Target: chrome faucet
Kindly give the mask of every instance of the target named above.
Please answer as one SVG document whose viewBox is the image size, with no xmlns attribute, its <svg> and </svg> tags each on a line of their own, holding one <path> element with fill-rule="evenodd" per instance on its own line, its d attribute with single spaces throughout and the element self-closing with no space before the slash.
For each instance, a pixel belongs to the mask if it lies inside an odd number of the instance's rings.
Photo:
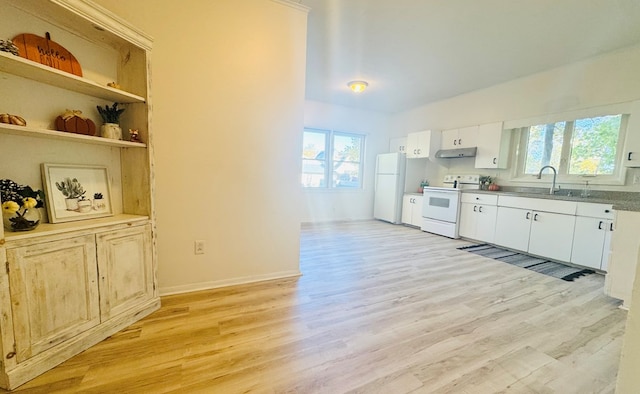
<svg viewBox="0 0 640 394">
<path fill-rule="evenodd" d="M 555 189 L 557 172 L 555 168 L 554 167 L 550 165 L 546 165 L 541 168 L 537 176 L 537 179 L 541 179 L 542 172 L 547 168 L 549 168 L 554 171 L 553 172 L 553 180 L 552 185 L 550 189 L 549 194 L 552 195 L 555 193 Z"/>
</svg>

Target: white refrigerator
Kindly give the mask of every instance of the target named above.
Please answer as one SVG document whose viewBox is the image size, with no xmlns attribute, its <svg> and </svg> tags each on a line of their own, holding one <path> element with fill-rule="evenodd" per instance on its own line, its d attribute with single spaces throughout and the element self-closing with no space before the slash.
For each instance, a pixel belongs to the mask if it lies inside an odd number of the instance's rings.
<svg viewBox="0 0 640 394">
<path fill-rule="evenodd" d="M 397 224 L 401 223 L 402 203 L 404 191 L 406 156 L 401 153 L 387 153 L 378 155 L 376 161 L 375 191 L 374 202 L 374 218 Z"/>
</svg>

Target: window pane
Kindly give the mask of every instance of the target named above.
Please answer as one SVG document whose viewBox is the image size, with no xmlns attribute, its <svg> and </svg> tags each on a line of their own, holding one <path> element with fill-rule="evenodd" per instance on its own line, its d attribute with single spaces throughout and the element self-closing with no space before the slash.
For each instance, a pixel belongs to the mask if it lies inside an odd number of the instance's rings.
<svg viewBox="0 0 640 394">
<path fill-rule="evenodd" d="M 302 175 L 301 182 L 303 187 L 326 187 L 325 172 L 326 166 L 324 161 L 320 160 L 313 160 L 303 159 L 302 164 Z"/>
<path fill-rule="evenodd" d="M 353 135 L 339 134 L 335 134 L 333 142 L 334 142 L 333 148 L 334 150 L 333 155 L 333 159 L 335 163 L 346 162 L 360 162 L 360 151 L 362 143 L 362 137 Z"/>
<path fill-rule="evenodd" d="M 334 170 L 333 177 L 333 186 L 343 188 L 360 188 L 360 177 L 359 175 L 360 167 L 359 163 L 354 163 L 342 162 L 338 168 Z"/>
<path fill-rule="evenodd" d="M 303 136 L 303 146 L 302 159 L 316 159 L 325 160 L 324 156 L 326 149 L 326 133 L 322 132 L 309 131 L 305 130 Z"/>
<path fill-rule="evenodd" d="M 305 130 L 303 134 L 302 165 L 301 183 L 303 187 L 326 187 L 327 159 L 325 154 L 327 146 L 327 132 Z"/>
<path fill-rule="evenodd" d="M 579 175 L 585 174 L 600 175 L 613 174 L 615 169 L 616 159 L 616 150 L 621 123 L 622 115 L 613 115 L 593 118 L 579 119 L 575 121 L 571 144 L 571 154 L 569 164 L 569 173 Z"/>
<path fill-rule="evenodd" d="M 537 174 L 543 166 L 550 165 L 558 169 L 560 164 L 564 130 L 567 122 L 558 122 L 550 124 L 531 126 L 528 131 L 528 135 L 525 168 L 525 174 Z"/>
</svg>

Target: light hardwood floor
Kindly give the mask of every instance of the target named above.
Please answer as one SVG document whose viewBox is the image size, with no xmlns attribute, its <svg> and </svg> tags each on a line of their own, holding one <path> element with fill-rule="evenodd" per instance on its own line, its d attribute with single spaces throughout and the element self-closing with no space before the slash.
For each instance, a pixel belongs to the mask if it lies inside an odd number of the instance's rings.
<svg viewBox="0 0 640 394">
<path fill-rule="evenodd" d="M 301 244 L 302 277 L 166 297 L 159 311 L 19 388 L 16 392 L 41 393 L 391 393 L 610 393 L 614 390 L 626 313 L 618 308 L 619 302 L 603 295 L 603 276 L 591 275 L 570 283 L 455 249 L 470 242 L 435 236 L 415 229 L 373 221 L 303 226 Z"/>
</svg>

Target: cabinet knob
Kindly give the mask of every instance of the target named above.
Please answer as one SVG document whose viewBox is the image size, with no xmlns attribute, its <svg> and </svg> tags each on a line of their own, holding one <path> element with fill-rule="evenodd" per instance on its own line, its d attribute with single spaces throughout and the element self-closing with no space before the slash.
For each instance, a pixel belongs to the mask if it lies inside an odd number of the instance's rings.
<svg viewBox="0 0 640 394">
<path fill-rule="evenodd" d="M 604 213 L 605 212 L 606 213 L 610 213 L 610 210 L 609 209 L 605 209 Z"/>
</svg>

